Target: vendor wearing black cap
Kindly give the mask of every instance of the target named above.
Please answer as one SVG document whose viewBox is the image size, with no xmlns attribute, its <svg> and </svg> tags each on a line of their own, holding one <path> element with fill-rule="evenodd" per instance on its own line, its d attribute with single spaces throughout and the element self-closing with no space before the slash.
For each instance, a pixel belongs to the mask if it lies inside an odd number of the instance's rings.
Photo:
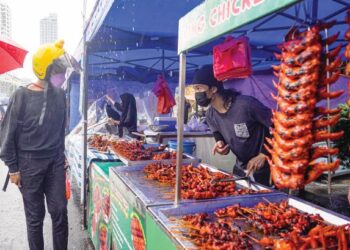
<svg viewBox="0 0 350 250">
<path fill-rule="evenodd" d="M 206 114 L 206 119 L 209 126 L 214 135 L 216 142 L 213 148 L 213 154 L 218 153 L 222 155 L 227 155 L 230 150 L 236 155 L 237 159 L 236 164 L 234 167 L 233 173 L 240 176 L 252 176 L 255 181 L 265 185 L 269 185 L 270 174 L 267 162 L 265 159 L 266 152 L 263 145 L 266 137 L 270 135 L 269 130 L 271 123 L 272 112 L 258 100 L 250 96 L 240 95 L 237 91 L 224 89 L 222 82 L 217 81 L 214 76 L 212 65 L 206 65 L 197 71 L 192 82 L 195 90 L 195 97 L 198 105 L 205 107 L 210 106 Z"/>
</svg>

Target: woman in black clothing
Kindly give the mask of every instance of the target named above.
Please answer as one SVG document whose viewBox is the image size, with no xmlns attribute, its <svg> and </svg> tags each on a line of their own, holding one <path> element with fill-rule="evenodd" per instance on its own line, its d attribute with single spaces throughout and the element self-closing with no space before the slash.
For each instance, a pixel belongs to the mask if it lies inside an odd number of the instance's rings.
<svg viewBox="0 0 350 250">
<path fill-rule="evenodd" d="M 120 96 L 121 100 L 121 103 L 115 102 L 111 97 L 107 96 L 107 97 L 109 101 L 117 110 L 121 112 L 120 119 L 116 120 L 111 116 L 108 116 L 113 119 L 115 124 L 119 126 L 119 128 L 125 128 L 124 131 L 126 130 L 126 134 L 133 137 L 132 132 L 137 132 L 137 115 L 136 100 L 134 96 L 129 93 L 125 93 Z M 115 116 L 116 111 L 114 111 L 111 106 L 112 112 Z M 108 110 L 107 113 L 108 115 Z M 121 134 L 120 137 L 122 136 Z"/>
<path fill-rule="evenodd" d="M 113 124 L 106 124 L 106 128 L 109 133 L 112 134 L 119 134 L 117 135 L 121 138 L 123 135 L 123 129 L 122 127 L 115 124 L 115 121 L 120 121 L 120 115 L 114 106 L 113 104 L 112 106 L 110 101 L 109 101 L 106 106 L 106 110 L 107 116 L 111 119 Z"/>
<path fill-rule="evenodd" d="M 68 215 L 67 208 L 64 146 L 66 117 L 66 93 L 61 87 L 64 82 L 67 68 L 73 65 L 70 57 L 63 48 L 64 42 L 59 40 L 57 43 L 44 45 L 33 55 L 33 70 L 38 79 L 35 83 L 17 89 L 12 96 L 3 121 L 0 128 L 0 157 L 8 167 L 10 181 L 19 187 L 23 199 L 27 228 L 27 236 L 30 250 L 44 250 L 43 225 L 45 214 L 45 202 L 52 221 L 52 233 L 53 249 L 66 250 L 68 245 Z"/>
</svg>

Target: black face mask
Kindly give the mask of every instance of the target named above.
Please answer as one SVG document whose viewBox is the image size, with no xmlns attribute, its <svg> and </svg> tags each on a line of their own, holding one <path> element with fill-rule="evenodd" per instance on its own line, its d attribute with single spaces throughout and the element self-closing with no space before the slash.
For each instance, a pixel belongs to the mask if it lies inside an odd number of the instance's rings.
<svg viewBox="0 0 350 250">
<path fill-rule="evenodd" d="M 211 98 L 208 98 L 206 92 L 197 92 L 196 94 L 195 92 L 195 97 L 196 101 L 199 106 L 206 107 L 210 104 L 211 100 Z"/>
</svg>

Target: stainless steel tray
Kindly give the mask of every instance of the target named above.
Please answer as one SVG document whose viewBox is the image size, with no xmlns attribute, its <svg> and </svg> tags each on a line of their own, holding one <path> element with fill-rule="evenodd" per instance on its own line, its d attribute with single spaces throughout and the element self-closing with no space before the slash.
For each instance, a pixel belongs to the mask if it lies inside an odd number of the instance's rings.
<svg viewBox="0 0 350 250">
<path fill-rule="evenodd" d="M 147 179 L 144 172 L 145 165 L 142 166 L 120 167 L 112 169 L 118 176 L 141 201 L 147 206 L 157 205 L 164 204 L 169 204 L 173 203 L 175 196 L 174 191 L 174 187 L 167 185 L 159 183 L 159 182 Z M 236 181 L 238 189 L 249 188 L 249 184 L 246 180 Z M 251 189 L 256 190 L 264 190 L 268 188 L 258 184 L 251 185 Z M 223 172 L 213 167 L 203 164 L 199 164 L 202 166 L 209 169 L 213 172 Z M 188 203 L 208 201 L 206 200 L 184 200 L 182 201 Z M 214 200 L 223 200 L 230 199 L 230 197 L 219 197 Z M 263 195 L 261 194 L 250 194 L 249 196 Z M 269 189 L 273 192 L 278 192 L 275 190 Z"/>
<path fill-rule="evenodd" d="M 118 154 L 118 152 L 114 151 L 111 147 L 110 150 L 112 152 L 119 157 L 120 160 L 127 166 L 144 166 L 149 164 L 159 162 L 166 163 L 172 163 L 177 161 L 173 159 L 163 160 L 150 160 L 136 161 L 132 161 Z M 183 163 L 186 164 L 194 163 L 195 164 L 199 162 L 199 159 L 191 155 L 187 154 L 184 153 L 183 156 L 184 156 Z"/>
<path fill-rule="evenodd" d="M 179 218 L 185 215 L 199 213 L 207 213 L 212 214 L 215 210 L 236 204 L 240 204 L 246 207 L 252 207 L 259 203 L 267 200 L 271 202 L 279 202 L 284 200 L 288 200 L 289 205 L 294 207 L 301 211 L 313 214 L 319 214 L 327 222 L 334 225 L 341 225 L 350 223 L 350 218 L 343 216 L 297 198 L 291 197 L 285 194 L 279 193 L 272 193 L 270 194 L 249 197 L 247 196 L 234 197 L 224 200 L 215 200 L 199 203 L 183 203 L 178 206 L 171 205 L 167 206 L 150 207 L 149 210 L 153 218 L 165 231 L 174 242 L 182 249 L 197 249 L 197 247 L 189 240 L 183 237 L 179 234 L 179 230 L 186 232 L 186 229 L 182 229 L 176 221 L 176 218 Z M 254 246 L 255 249 L 263 249 L 258 246 Z"/>
</svg>

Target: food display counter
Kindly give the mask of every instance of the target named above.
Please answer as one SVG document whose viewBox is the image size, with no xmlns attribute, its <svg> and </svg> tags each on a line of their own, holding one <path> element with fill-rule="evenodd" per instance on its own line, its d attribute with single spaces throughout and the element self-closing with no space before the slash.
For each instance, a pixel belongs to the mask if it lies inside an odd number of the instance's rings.
<svg viewBox="0 0 350 250">
<path fill-rule="evenodd" d="M 203 203 L 186 203 L 176 206 L 151 207 L 149 217 L 146 224 L 146 231 L 157 235 L 156 238 L 160 241 L 149 241 L 148 249 L 194 249 L 203 248 L 207 249 L 216 244 L 216 249 L 263 249 L 267 248 L 282 249 L 294 249 L 281 244 L 287 244 L 290 231 L 297 236 L 295 240 L 297 245 L 295 249 L 328 249 L 329 244 L 338 244 L 337 232 L 342 231 L 347 238 L 350 234 L 342 230 L 349 230 L 350 219 L 301 200 L 279 193 L 260 196 L 246 197 L 233 197 L 229 199 L 220 201 L 216 200 Z M 278 220 L 268 219 L 275 215 L 281 216 Z M 323 244 L 319 238 L 323 231 L 324 235 Z M 288 217 L 301 219 L 287 221 Z M 230 231 L 232 238 L 225 238 Z M 310 239 L 314 239 L 312 243 L 316 248 L 312 248 Z M 215 233 L 222 234 L 222 240 Z M 210 232 L 210 228 L 218 232 Z M 218 240 L 213 242 L 211 238 L 215 238 Z M 236 241 L 231 241 L 234 236 Z M 215 225 L 215 221 L 221 225 Z M 298 230 L 303 232 L 298 234 Z M 231 229 L 224 227 L 232 227 Z"/>
<path fill-rule="evenodd" d="M 110 249 L 111 232 L 110 223 L 110 199 L 109 176 L 109 168 L 123 166 L 124 164 L 120 161 L 118 162 L 95 162 L 91 164 L 90 175 L 89 195 L 88 218 L 88 230 L 89 236 L 96 250 Z"/>
<path fill-rule="evenodd" d="M 154 249 L 149 247 L 151 243 L 152 239 L 148 239 L 148 235 L 153 235 L 147 232 L 147 220 L 151 218 L 149 213 L 148 208 L 158 206 L 169 205 L 173 204 L 174 195 L 174 187 L 165 183 L 160 183 L 154 180 L 147 178 L 145 170 L 145 166 L 124 166 L 126 167 L 110 168 L 111 209 L 112 247 L 113 249 Z M 258 184 L 252 183 L 251 187 L 253 194 L 246 194 L 253 197 L 261 192 L 269 195 L 274 192 Z M 245 180 L 238 180 L 234 186 L 237 191 L 236 196 L 245 196 L 239 194 L 240 190 L 249 190 L 249 183 Z M 186 199 L 183 203 L 200 203 L 208 201 L 203 199 Z M 225 174 L 212 167 L 203 165 L 202 168 L 207 169 L 214 173 Z M 216 201 L 229 199 L 229 197 L 217 197 Z M 156 244 L 157 240 L 153 243 Z"/>
</svg>

